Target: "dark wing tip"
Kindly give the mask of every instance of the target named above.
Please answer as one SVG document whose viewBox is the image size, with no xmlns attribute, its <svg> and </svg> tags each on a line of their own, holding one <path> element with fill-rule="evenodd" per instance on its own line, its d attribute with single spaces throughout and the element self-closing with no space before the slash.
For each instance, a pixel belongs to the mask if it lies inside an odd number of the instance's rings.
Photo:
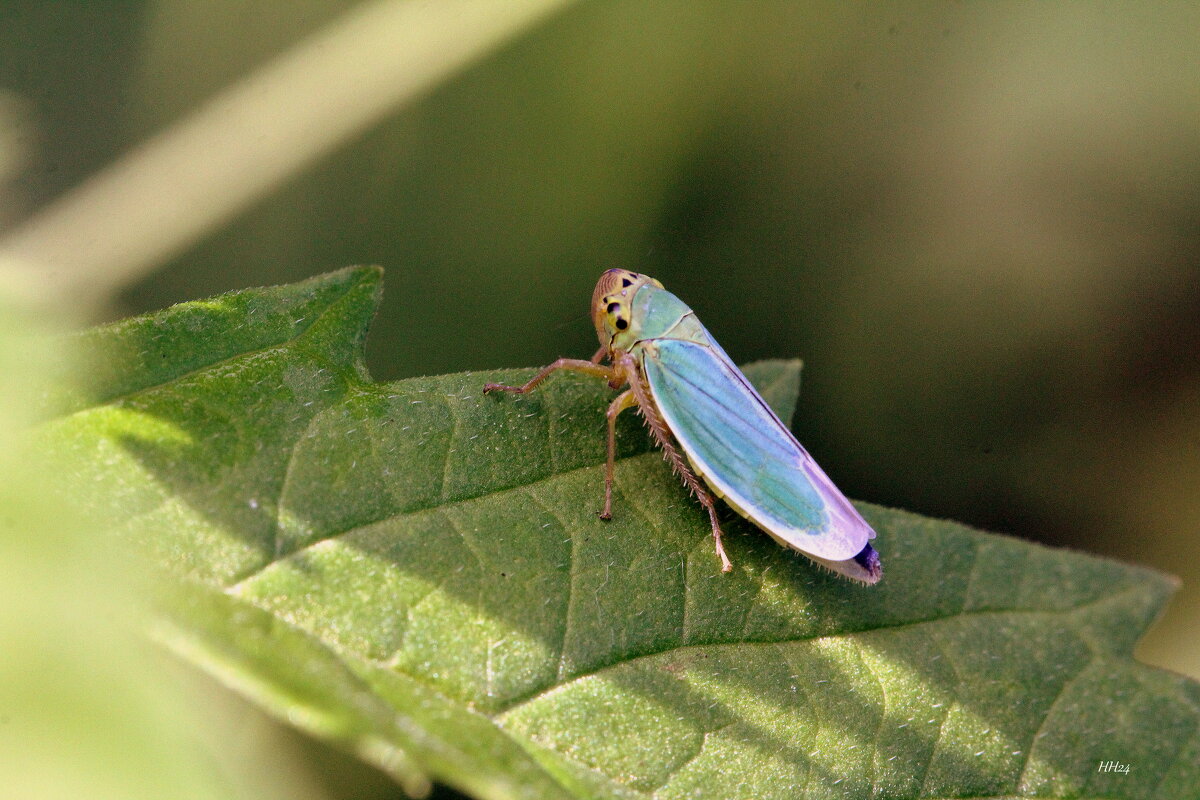
<svg viewBox="0 0 1200 800">
<path fill-rule="evenodd" d="M 882 567 L 878 552 L 869 544 L 866 544 L 860 552 L 851 559 L 862 567 L 868 577 L 867 582 L 872 584 L 878 582 L 882 575 Z"/>
</svg>

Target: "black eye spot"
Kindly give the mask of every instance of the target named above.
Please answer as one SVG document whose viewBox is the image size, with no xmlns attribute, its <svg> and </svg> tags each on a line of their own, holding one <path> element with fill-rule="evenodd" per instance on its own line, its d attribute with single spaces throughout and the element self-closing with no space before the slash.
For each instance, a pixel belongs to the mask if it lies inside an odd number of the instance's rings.
<svg viewBox="0 0 1200 800">
<path fill-rule="evenodd" d="M 614 313 L 620 309 L 620 302 L 610 302 L 607 307 L 607 313 Z"/>
<path fill-rule="evenodd" d="M 615 327 L 619 330 L 625 330 L 628 326 L 628 321 L 622 317 L 618 317 L 615 322 Z"/>
<path fill-rule="evenodd" d="M 632 285 L 633 281 L 627 277 L 622 279 L 622 287 L 628 287 Z"/>
</svg>

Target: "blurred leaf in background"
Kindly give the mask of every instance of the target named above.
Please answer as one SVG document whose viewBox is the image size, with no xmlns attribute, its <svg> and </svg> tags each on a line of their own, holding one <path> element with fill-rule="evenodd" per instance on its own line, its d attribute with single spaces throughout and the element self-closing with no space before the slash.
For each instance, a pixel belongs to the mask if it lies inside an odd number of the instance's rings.
<svg viewBox="0 0 1200 800">
<path fill-rule="evenodd" d="M 151 566 L 113 537 L 114 518 L 98 514 L 64 493 L 62 461 L 53 461 L 32 436 L 29 428 L 58 406 L 47 408 L 47 397 L 63 397 L 79 365 L 63 338 L 64 327 L 7 299 L 0 299 L 0 476 L 0 706 L 0 782 L 6 796 L 43 800 L 84 797 L 111 800 L 139 797 L 167 797 L 206 800 L 237 798 L 321 798 L 305 768 L 294 760 L 292 751 L 278 749 L 279 734 L 210 687 L 201 695 L 194 677 L 181 681 L 178 666 L 145 640 L 145 604 Z"/>
</svg>

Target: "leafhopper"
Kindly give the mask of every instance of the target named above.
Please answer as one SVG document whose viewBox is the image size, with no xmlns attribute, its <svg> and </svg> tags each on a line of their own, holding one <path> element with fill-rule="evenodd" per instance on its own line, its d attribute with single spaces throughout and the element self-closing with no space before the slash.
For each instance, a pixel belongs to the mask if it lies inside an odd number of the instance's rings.
<svg viewBox="0 0 1200 800">
<path fill-rule="evenodd" d="M 558 369 L 574 370 L 606 380 L 613 390 L 622 389 L 607 410 L 607 456 L 602 520 L 611 518 L 615 462 L 615 423 L 620 412 L 636 406 L 668 462 L 708 513 L 717 554 L 726 573 L 733 569 L 722 543 L 722 532 L 713 496 L 719 497 L 781 544 L 839 574 L 867 584 L 877 583 L 883 574 L 878 554 L 869 543 L 874 531 L 789 431 L 686 304 L 648 275 L 613 268 L 602 275 L 592 297 L 592 317 L 602 346 L 590 360 L 558 359 L 521 387 L 487 383 L 483 392 L 529 393 Z"/>
</svg>

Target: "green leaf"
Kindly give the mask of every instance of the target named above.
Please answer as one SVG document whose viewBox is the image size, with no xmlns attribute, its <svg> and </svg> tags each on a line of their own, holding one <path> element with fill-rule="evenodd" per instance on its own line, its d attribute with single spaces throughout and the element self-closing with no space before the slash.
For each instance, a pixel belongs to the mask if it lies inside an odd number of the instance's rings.
<svg viewBox="0 0 1200 800">
<path fill-rule="evenodd" d="M 704 515 L 653 451 L 636 418 L 622 419 L 614 519 L 600 521 L 607 388 L 590 378 L 562 374 L 528 396 L 482 396 L 484 381 L 520 382 L 530 371 L 500 371 L 370 383 L 360 349 L 379 294 L 380 270 L 355 267 L 287 287 L 244 291 L 85 333 L 82 343 L 106 364 L 74 412 L 47 425 L 47 443 L 62 456 L 71 485 L 172 575 L 153 633 L 167 646 L 302 728 L 353 749 L 419 793 L 428 775 L 482 798 L 680 797 L 1181 797 L 1200 783 L 1200 685 L 1132 661 L 1131 648 L 1174 588 L 1171 579 L 1151 571 L 864 504 L 886 571 L 881 585 L 865 588 L 828 575 L 727 512 L 732 575 L 720 574 Z M 798 388 L 798 361 L 753 364 L 746 372 L 787 420 Z M 1099 770 L 1104 761 L 1129 765 L 1129 773 Z"/>
</svg>

